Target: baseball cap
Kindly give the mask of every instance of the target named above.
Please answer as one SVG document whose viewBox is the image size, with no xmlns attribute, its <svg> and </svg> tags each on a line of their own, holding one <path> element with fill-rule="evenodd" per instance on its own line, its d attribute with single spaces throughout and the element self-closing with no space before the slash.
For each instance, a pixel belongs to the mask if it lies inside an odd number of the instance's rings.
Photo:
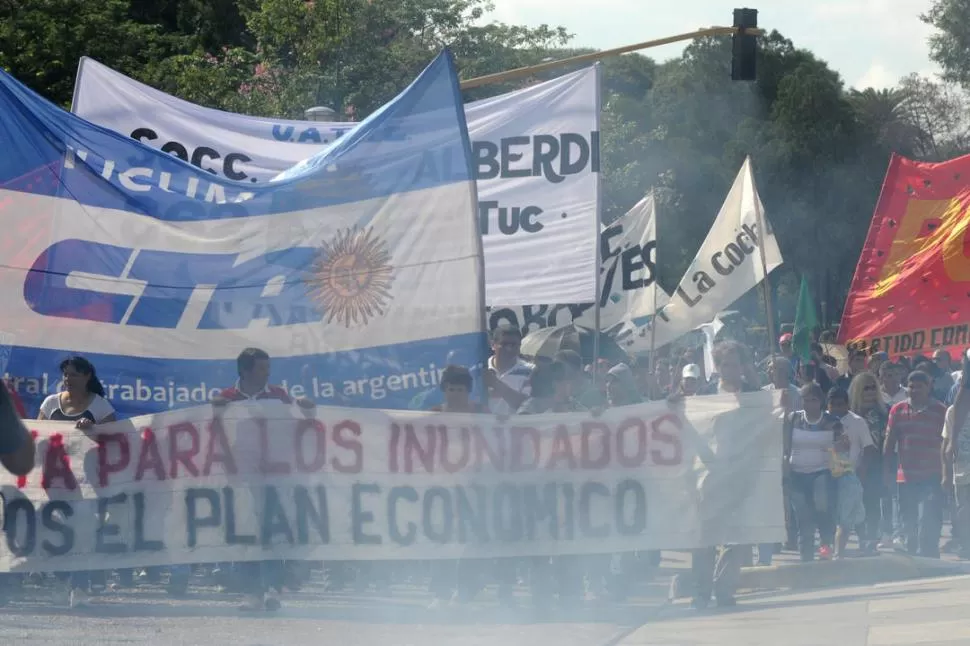
<svg viewBox="0 0 970 646">
<path fill-rule="evenodd" d="M 701 372 L 700 367 L 696 364 L 688 364 L 683 367 L 682 373 L 682 378 L 685 379 L 689 378 L 698 379 L 701 377 Z"/>
<path fill-rule="evenodd" d="M 792 334 L 788 333 L 786 333 L 781 335 L 778 342 L 781 344 L 791 343 L 792 341 Z"/>
</svg>

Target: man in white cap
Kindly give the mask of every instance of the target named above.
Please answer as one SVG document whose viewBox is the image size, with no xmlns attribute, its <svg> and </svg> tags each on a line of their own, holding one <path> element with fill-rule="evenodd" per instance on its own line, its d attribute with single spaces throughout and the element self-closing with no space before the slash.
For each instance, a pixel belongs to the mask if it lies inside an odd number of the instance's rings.
<svg viewBox="0 0 970 646">
<path fill-rule="evenodd" d="M 699 365 L 691 363 L 684 366 L 682 370 L 682 374 L 680 386 L 680 391 L 686 396 L 691 396 L 695 395 L 699 392 L 701 385 L 702 372 Z"/>
</svg>

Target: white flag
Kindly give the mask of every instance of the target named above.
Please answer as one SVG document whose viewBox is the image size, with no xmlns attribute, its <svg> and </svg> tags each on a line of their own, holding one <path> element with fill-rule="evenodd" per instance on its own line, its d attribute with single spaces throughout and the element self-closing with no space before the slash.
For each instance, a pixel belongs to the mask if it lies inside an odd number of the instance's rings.
<svg viewBox="0 0 970 646">
<path fill-rule="evenodd" d="M 716 371 L 713 356 L 713 351 L 717 335 L 724 326 L 724 324 L 719 317 L 715 317 L 711 322 L 700 326 L 696 328 L 704 334 L 704 346 L 703 351 L 705 374 L 709 379 Z"/>
<path fill-rule="evenodd" d="M 744 294 L 764 280 L 766 267 L 768 274 L 782 264 L 783 260 L 773 232 L 764 215 L 764 209 L 757 191 L 749 157 L 745 161 L 724 202 L 711 229 L 668 304 L 659 311 L 656 317 L 655 347 L 662 347 L 701 325 L 712 321 L 719 312 L 728 307 Z M 649 333 L 632 335 L 639 346 L 651 337 Z M 633 312 L 634 317 L 649 315 L 649 308 Z M 762 263 L 762 249 L 765 256 L 764 267 Z"/>
<path fill-rule="evenodd" d="M 652 315 L 655 306 L 662 307 L 670 298 L 657 282 L 657 247 L 655 202 L 651 192 L 609 226 L 602 225 L 600 233 L 601 256 L 600 275 L 601 308 L 600 317 L 600 330 L 610 331 L 632 321 L 634 307 Z M 572 323 L 595 329 L 595 303 L 576 304 L 549 305 L 539 304 L 519 307 L 491 308 L 489 320 L 490 329 L 504 324 L 523 329 L 529 332 L 546 327 L 555 327 Z"/>
<path fill-rule="evenodd" d="M 619 277 L 612 280 L 620 280 L 619 289 L 615 292 L 623 296 L 619 307 L 622 311 L 622 322 L 630 324 L 634 318 L 653 315 L 657 308 L 664 307 L 671 297 L 656 282 L 657 266 L 657 216 L 654 195 L 651 191 L 620 219 L 624 228 L 623 242 L 618 250 L 614 264 L 620 271 Z M 636 275 L 641 268 L 648 273 L 643 276 Z"/>
</svg>

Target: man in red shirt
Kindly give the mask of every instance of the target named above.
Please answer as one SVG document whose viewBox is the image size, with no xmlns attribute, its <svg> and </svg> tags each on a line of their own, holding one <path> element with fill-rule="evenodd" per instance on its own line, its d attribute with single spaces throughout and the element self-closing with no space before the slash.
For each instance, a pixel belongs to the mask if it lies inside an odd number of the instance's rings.
<svg viewBox="0 0 970 646">
<path fill-rule="evenodd" d="M 270 370 L 270 357 L 265 351 L 257 348 L 245 348 L 237 358 L 237 369 L 239 377 L 235 385 L 225 389 L 211 401 L 218 408 L 223 408 L 233 402 L 260 400 L 277 400 L 287 404 L 294 403 L 293 399 L 284 388 L 269 384 Z M 246 597 L 240 609 L 245 611 L 278 610 L 281 606 L 279 595 L 282 591 L 285 575 L 283 561 L 275 560 L 239 563 L 239 571 L 247 589 Z M 313 408 L 316 404 L 311 400 L 305 397 L 295 400 L 297 404 L 305 409 Z"/>
<path fill-rule="evenodd" d="M 257 348 L 246 348 L 237 358 L 237 369 L 239 377 L 235 385 L 221 391 L 218 397 L 212 399 L 212 404 L 219 406 L 238 401 L 259 400 L 278 400 L 288 404 L 294 402 L 283 387 L 269 385 L 270 367 L 270 356 L 264 351 Z M 302 398 L 300 404 L 305 405 Z"/>
<path fill-rule="evenodd" d="M 946 407 L 931 396 L 931 378 L 924 371 L 913 371 L 908 378 L 909 398 L 893 406 L 889 414 L 884 448 L 885 480 L 890 487 L 898 483 L 900 512 L 907 552 L 930 558 L 940 558 L 939 544 L 942 530 L 943 503 L 941 448 L 942 443 L 941 430 L 945 422 Z M 894 458 L 898 452 L 898 471 L 893 471 L 897 462 Z"/>
</svg>

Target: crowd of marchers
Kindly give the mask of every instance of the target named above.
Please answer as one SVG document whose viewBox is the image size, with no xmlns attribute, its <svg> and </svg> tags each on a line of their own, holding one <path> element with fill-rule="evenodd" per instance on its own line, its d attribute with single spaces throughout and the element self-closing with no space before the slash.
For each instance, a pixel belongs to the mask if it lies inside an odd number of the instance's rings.
<svg viewBox="0 0 970 646">
<path fill-rule="evenodd" d="M 589 412 L 596 416 L 607 408 L 655 400 L 689 406 L 689 398 L 721 393 L 738 394 L 760 390 L 781 390 L 784 476 L 783 484 L 787 540 L 784 544 L 714 545 L 692 550 L 692 568 L 671 586 L 672 594 L 689 595 L 695 608 L 733 605 L 740 567 L 750 564 L 770 565 L 775 554 L 789 549 L 805 560 L 876 556 L 885 549 L 938 558 L 942 548 L 970 559 L 970 420 L 960 421 L 953 403 L 964 381 L 946 351 L 914 358 L 850 352 L 844 373 L 817 343 L 801 356 L 794 351 L 790 334 L 781 335 L 773 352 L 751 348 L 734 341 L 719 341 L 705 362 L 703 348 L 688 348 L 651 361 L 625 362 L 593 361 L 574 349 L 560 349 L 551 356 L 522 357 L 520 330 L 502 327 L 491 333 L 491 356 L 483 367 L 446 366 L 437 387 L 413 398 L 412 408 L 430 411 L 490 414 L 503 418 L 552 412 Z M 394 580 L 425 578 L 431 606 L 471 602 L 491 588 L 503 603 L 516 606 L 525 597 L 538 611 L 556 604 L 570 607 L 592 600 L 620 602 L 661 563 L 658 552 L 396 563 L 338 562 L 312 563 L 275 560 L 40 575 L 0 574 L 0 601 L 10 601 L 28 581 L 48 585 L 60 602 L 72 608 L 83 607 L 101 590 L 164 582 L 172 595 L 189 595 L 191 581 L 210 582 L 242 597 L 241 610 L 279 610 L 283 591 L 299 588 L 315 570 L 323 570 L 328 590 L 374 585 L 385 590 Z M 40 404 L 37 419 L 71 422 L 85 430 L 116 419 L 93 363 L 76 355 L 60 363 L 64 389 Z M 217 411 L 238 401 L 277 400 L 313 408 L 311 400 L 293 401 L 285 389 L 271 384 L 271 357 L 259 348 L 248 348 L 237 357 L 238 380 L 211 402 Z M 11 472 L 24 474 L 33 464 L 33 441 L 17 419 L 27 415 L 15 392 L 0 388 L 0 457 Z M 952 539 L 940 548 L 945 517 L 953 519 Z M 848 549 L 854 534 L 858 547 Z"/>
</svg>

